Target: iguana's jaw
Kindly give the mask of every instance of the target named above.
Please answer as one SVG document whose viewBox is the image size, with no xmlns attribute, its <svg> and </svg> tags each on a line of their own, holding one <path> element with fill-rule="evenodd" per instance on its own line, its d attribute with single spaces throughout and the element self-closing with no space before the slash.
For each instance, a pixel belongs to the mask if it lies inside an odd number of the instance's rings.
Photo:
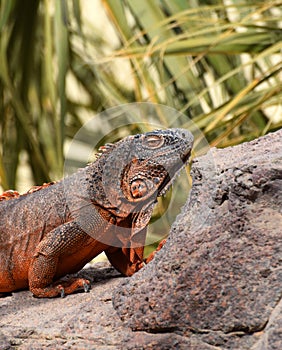
<svg viewBox="0 0 282 350">
<path fill-rule="evenodd" d="M 190 150 L 180 158 L 182 159 L 174 165 L 167 174 L 159 188 L 158 193 L 158 197 L 165 195 L 165 194 L 169 189 L 172 185 L 176 178 L 179 176 L 180 172 L 184 167 L 187 163 L 189 159 L 191 154 L 191 150 Z"/>
</svg>

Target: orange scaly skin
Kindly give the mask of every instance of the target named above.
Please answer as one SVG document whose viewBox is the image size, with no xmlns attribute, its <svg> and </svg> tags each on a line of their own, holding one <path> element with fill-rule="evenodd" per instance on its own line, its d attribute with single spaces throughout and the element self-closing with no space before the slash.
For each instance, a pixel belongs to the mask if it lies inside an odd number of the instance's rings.
<svg viewBox="0 0 282 350">
<path fill-rule="evenodd" d="M 99 158 L 92 164 L 59 182 L 32 188 L 27 194 L 20 195 L 15 191 L 5 191 L 0 198 L 0 294 L 27 288 L 37 297 L 54 297 L 69 294 L 82 287 L 87 292 L 90 287 L 89 281 L 81 278 L 71 279 L 64 283 L 58 279 L 66 274 L 78 272 L 85 264 L 104 251 L 112 265 L 124 275 L 130 276 L 144 265 L 143 253 L 146 235 L 146 227 L 150 219 L 156 197 L 163 194 L 171 184 L 174 176 L 189 158 L 194 138 L 188 131 L 181 129 L 156 130 L 142 135 L 130 136 L 114 144 L 103 146 Z M 153 254 L 148 260 L 152 260 Z"/>
</svg>

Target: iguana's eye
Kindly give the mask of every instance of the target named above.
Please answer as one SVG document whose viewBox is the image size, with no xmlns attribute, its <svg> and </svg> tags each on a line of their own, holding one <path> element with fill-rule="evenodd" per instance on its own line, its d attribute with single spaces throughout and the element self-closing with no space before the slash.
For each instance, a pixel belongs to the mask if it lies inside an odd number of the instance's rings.
<svg viewBox="0 0 282 350">
<path fill-rule="evenodd" d="M 164 142 L 164 139 L 162 135 L 148 135 L 144 137 L 143 142 L 143 146 L 148 147 L 146 148 L 154 149 L 158 148 L 162 146 Z"/>
<path fill-rule="evenodd" d="M 146 184 L 143 180 L 139 179 L 133 181 L 130 186 L 131 196 L 132 194 L 133 198 L 141 198 L 145 196 L 147 194 L 148 190 Z"/>
</svg>

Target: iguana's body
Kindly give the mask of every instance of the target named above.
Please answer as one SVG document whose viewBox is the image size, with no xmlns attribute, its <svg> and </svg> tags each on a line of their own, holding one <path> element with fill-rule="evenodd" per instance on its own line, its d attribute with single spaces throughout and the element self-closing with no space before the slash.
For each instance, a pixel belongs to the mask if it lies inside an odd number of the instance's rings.
<svg viewBox="0 0 282 350">
<path fill-rule="evenodd" d="M 142 267 L 146 228 L 157 196 L 162 194 L 171 183 L 171 179 L 187 160 L 191 150 L 193 139 L 191 134 L 181 129 L 172 129 L 165 131 L 157 131 L 141 135 L 131 136 L 113 145 L 105 146 L 101 155 L 94 163 L 61 181 L 28 194 L 0 202 L 0 292 L 9 292 L 29 287 L 32 293 L 39 297 L 53 297 L 58 295 L 69 294 L 81 286 L 88 290 L 89 280 L 78 279 L 67 282 L 56 282 L 61 276 L 79 271 L 85 264 L 104 251 L 112 264 L 123 274 L 129 276 Z"/>
</svg>

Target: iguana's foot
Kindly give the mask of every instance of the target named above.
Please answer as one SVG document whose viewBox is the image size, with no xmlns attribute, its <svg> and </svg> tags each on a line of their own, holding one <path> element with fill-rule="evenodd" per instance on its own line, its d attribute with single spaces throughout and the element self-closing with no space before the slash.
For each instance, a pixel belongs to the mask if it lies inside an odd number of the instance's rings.
<svg viewBox="0 0 282 350">
<path fill-rule="evenodd" d="M 132 274 L 136 273 L 138 271 L 143 268 L 146 264 L 143 260 L 142 262 L 139 262 L 131 266 L 131 267 L 134 272 Z"/>
<path fill-rule="evenodd" d="M 54 283 L 50 286 L 42 288 L 31 288 L 31 291 L 35 297 L 42 298 L 50 298 L 59 296 L 64 297 L 69 294 L 71 294 L 77 290 L 83 288 L 84 292 L 89 292 L 90 288 L 91 290 L 91 285 L 89 280 L 82 278 L 71 278 L 70 280 L 66 281 L 58 281 Z"/>
<path fill-rule="evenodd" d="M 154 251 L 148 256 L 149 257 L 145 259 L 145 263 L 147 264 L 152 260 L 153 260 L 154 257 L 156 252 L 160 250 L 166 242 L 166 239 L 163 239 L 159 244 L 155 251 Z"/>
</svg>

